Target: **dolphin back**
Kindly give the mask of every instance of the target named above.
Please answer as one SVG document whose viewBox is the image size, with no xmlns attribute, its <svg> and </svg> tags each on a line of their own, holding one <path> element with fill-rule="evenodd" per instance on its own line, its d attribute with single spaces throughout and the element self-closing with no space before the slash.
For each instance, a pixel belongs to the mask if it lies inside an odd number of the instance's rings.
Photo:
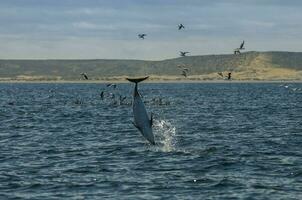
<svg viewBox="0 0 302 200">
<path fill-rule="evenodd" d="M 145 80 L 149 78 L 149 76 L 141 78 L 126 78 L 127 80 L 131 82 L 136 83 L 136 84 Z"/>
</svg>

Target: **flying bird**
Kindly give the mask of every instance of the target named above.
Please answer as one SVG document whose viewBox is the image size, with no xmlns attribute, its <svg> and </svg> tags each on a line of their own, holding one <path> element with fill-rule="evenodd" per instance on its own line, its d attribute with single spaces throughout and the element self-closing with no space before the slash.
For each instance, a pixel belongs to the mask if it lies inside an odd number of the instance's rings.
<svg viewBox="0 0 302 200">
<path fill-rule="evenodd" d="M 242 50 L 246 49 L 244 47 L 245 41 L 243 39 L 243 42 L 241 44 L 239 49 Z"/>
<path fill-rule="evenodd" d="M 147 34 L 142 33 L 144 34 L 138 34 L 138 37 L 141 39 L 145 39 L 145 36 L 147 36 Z"/>
<path fill-rule="evenodd" d="M 240 50 L 245 50 L 244 46 L 245 42 L 244 39 L 243 41 L 240 45 L 240 47 L 235 49 L 234 52 L 235 56 L 237 54 L 241 54 Z"/>
<path fill-rule="evenodd" d="M 86 73 L 81 73 L 81 75 L 85 78 L 83 79 L 88 80 L 88 77 Z"/>
<path fill-rule="evenodd" d="M 187 53 L 191 53 L 189 52 L 184 52 L 180 51 L 180 56 L 185 57 Z"/>
<path fill-rule="evenodd" d="M 178 30 L 180 30 L 185 28 L 183 24 L 179 24 L 178 26 Z"/>
</svg>

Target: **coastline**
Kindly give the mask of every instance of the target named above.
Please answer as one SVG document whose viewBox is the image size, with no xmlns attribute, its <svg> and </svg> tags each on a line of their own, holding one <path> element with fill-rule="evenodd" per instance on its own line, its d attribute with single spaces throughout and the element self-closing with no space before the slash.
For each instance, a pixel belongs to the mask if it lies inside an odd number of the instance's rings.
<svg viewBox="0 0 302 200">
<path fill-rule="evenodd" d="M 146 80 L 145 83 L 168 83 L 181 84 L 194 83 L 302 83 L 302 80 L 235 80 L 237 79 L 231 80 L 180 80 L 154 80 L 150 79 L 152 80 Z M 113 81 L 105 80 L 0 80 L 0 84 L 7 84 L 11 83 L 16 84 L 28 83 L 33 84 L 44 84 L 42 83 L 49 84 L 94 84 L 101 83 L 99 84 L 118 83 L 129 83 L 129 81 L 125 80 L 111 80 Z"/>
</svg>

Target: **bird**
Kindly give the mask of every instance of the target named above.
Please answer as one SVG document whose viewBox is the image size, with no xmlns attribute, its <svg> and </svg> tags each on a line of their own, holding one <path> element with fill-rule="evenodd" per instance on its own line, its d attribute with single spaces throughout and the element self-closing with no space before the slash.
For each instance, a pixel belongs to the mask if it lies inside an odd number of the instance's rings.
<svg viewBox="0 0 302 200">
<path fill-rule="evenodd" d="M 243 39 L 243 42 L 241 44 L 239 49 L 242 50 L 246 49 L 244 47 L 245 41 Z"/>
<path fill-rule="evenodd" d="M 228 75 L 227 79 L 230 80 L 231 80 L 231 74 L 233 73 L 229 72 Z"/>
<path fill-rule="evenodd" d="M 86 73 L 81 73 L 82 76 L 87 80 L 88 80 L 88 77 Z"/>
<path fill-rule="evenodd" d="M 245 42 L 244 39 L 243 41 L 240 45 L 240 47 L 235 49 L 234 52 L 235 56 L 237 54 L 241 54 L 240 50 L 245 50 L 244 46 Z"/>
<path fill-rule="evenodd" d="M 104 92 L 103 90 L 100 94 L 101 100 L 105 99 L 104 98 Z"/>
<path fill-rule="evenodd" d="M 112 83 L 105 85 L 108 87 L 113 87 L 115 89 L 117 87 L 116 84 L 110 84 Z"/>
<path fill-rule="evenodd" d="M 180 30 L 185 28 L 183 24 L 179 24 L 178 26 L 178 30 Z"/>
<path fill-rule="evenodd" d="M 138 37 L 141 39 L 145 39 L 145 35 L 146 36 L 148 35 L 144 33 L 142 34 L 138 34 Z"/>
<path fill-rule="evenodd" d="M 180 51 L 180 56 L 185 57 L 187 53 L 191 53 L 189 52 L 184 52 Z"/>
</svg>

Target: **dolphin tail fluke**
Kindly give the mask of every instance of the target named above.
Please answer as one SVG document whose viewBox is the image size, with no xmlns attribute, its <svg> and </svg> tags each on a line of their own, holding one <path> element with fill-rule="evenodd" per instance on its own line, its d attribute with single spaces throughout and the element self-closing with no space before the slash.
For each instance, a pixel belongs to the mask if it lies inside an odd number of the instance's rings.
<svg viewBox="0 0 302 200">
<path fill-rule="evenodd" d="M 150 77 L 148 75 L 147 77 L 139 78 L 126 78 L 127 80 L 136 84 L 145 80 Z"/>
</svg>

